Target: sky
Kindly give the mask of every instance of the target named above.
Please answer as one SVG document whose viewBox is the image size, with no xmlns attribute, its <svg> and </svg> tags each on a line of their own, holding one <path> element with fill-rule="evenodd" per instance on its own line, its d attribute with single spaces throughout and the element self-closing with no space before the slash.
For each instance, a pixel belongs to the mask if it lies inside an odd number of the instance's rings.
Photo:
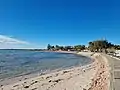
<svg viewBox="0 0 120 90">
<path fill-rule="evenodd" d="M 93 40 L 100 39 L 106 39 L 113 43 L 118 44 L 120 44 L 120 39 L 119 41 L 120 35 L 120 4 L 119 6 L 120 1 L 112 0 L 0 0 L 0 48 L 45 48 L 48 44 L 57 45 L 55 44 L 62 45 L 72 45 L 83 44 L 87 45 L 88 42 Z"/>
</svg>

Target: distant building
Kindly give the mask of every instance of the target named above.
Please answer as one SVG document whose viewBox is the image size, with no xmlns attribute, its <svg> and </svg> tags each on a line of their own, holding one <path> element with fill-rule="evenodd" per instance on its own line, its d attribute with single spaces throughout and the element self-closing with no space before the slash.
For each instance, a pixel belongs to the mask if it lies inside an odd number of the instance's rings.
<svg viewBox="0 0 120 90">
<path fill-rule="evenodd" d="M 116 52 L 116 56 L 120 56 L 120 50 L 116 50 L 115 54 Z"/>
<path fill-rule="evenodd" d="M 86 49 L 84 50 L 82 51 L 84 52 L 90 52 L 90 50 Z"/>
</svg>

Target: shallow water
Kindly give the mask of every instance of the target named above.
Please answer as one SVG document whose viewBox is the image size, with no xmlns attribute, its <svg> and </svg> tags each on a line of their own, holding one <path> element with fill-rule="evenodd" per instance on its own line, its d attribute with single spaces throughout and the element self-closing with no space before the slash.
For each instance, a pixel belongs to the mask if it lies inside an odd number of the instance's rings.
<svg viewBox="0 0 120 90">
<path fill-rule="evenodd" d="M 44 52 L 36 51 L 14 50 L 0 50 L 0 79 L 3 79 L 17 76 L 24 75 L 37 72 L 42 72 L 46 70 L 53 70 L 61 68 L 65 68 L 75 66 L 84 65 L 89 63 L 92 61 L 89 58 L 81 56 L 79 56 L 75 54 L 62 53 L 52 52 Z"/>
</svg>

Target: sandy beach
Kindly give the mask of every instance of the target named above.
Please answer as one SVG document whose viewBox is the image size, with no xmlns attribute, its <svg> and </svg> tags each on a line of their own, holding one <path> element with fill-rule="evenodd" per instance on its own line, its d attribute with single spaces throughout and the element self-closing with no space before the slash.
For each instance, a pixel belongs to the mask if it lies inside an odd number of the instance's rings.
<svg viewBox="0 0 120 90">
<path fill-rule="evenodd" d="M 33 77 L 29 79 L 22 80 L 18 82 L 9 84 L 7 85 L 2 85 L 0 86 L 0 90 L 109 90 L 110 84 L 110 80 L 109 65 L 107 61 L 107 58 L 101 54 L 95 53 L 97 54 L 89 53 L 77 53 L 81 55 L 90 57 L 93 61 L 92 63 L 84 66 L 78 67 L 74 67 L 70 69 L 63 70 L 54 72 L 47 74 L 34 77 Z"/>
</svg>

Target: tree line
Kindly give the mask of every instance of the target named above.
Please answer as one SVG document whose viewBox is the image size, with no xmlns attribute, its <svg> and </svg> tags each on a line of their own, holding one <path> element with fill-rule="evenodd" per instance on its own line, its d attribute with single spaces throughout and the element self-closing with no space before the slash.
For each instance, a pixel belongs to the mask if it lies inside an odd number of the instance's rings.
<svg viewBox="0 0 120 90">
<path fill-rule="evenodd" d="M 80 51 L 85 49 L 86 48 L 85 45 L 81 45 L 69 46 L 65 46 L 55 45 L 55 46 L 48 44 L 47 49 L 47 50 L 58 51 L 56 50 L 69 51 Z"/>
<path fill-rule="evenodd" d="M 108 50 L 112 49 L 116 50 L 120 50 L 120 45 L 117 45 L 113 44 L 110 42 L 106 40 L 93 40 L 95 41 L 90 41 L 88 44 L 88 46 L 82 45 L 68 46 L 64 46 L 56 45 L 54 46 L 49 44 L 48 43 L 47 50 L 54 50 L 54 51 L 58 50 L 69 51 L 77 51 L 88 50 L 92 52 L 108 52 Z"/>
<path fill-rule="evenodd" d="M 88 47 L 90 51 L 95 52 L 104 52 L 102 51 L 107 52 L 112 49 L 117 50 L 119 50 L 120 49 L 120 45 L 116 45 L 111 43 L 112 42 L 108 42 L 107 40 L 94 40 L 96 41 L 89 42 L 89 46 Z"/>
</svg>

